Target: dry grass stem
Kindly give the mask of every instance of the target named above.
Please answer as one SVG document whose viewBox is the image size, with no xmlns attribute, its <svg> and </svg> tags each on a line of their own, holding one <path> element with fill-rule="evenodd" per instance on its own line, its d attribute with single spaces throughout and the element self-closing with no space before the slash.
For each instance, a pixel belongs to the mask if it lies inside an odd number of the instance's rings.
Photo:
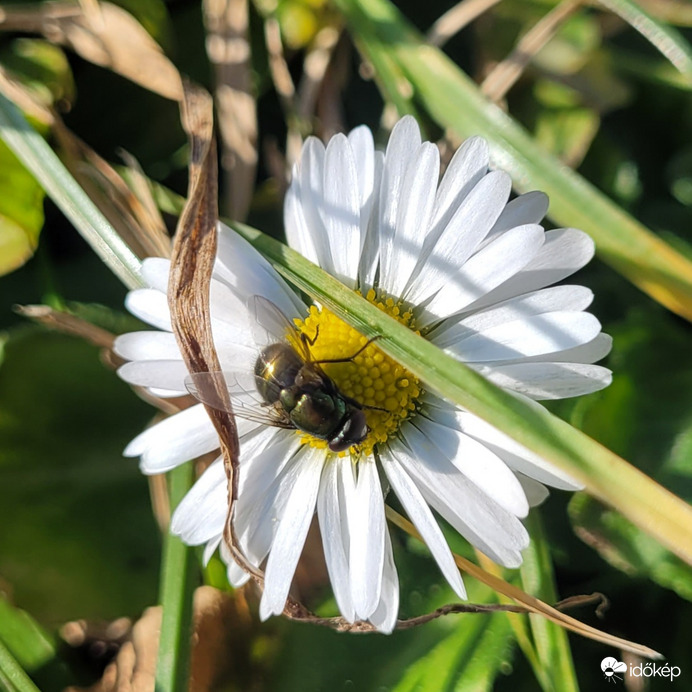
<svg viewBox="0 0 692 692">
<path fill-rule="evenodd" d="M 334 26 L 326 26 L 318 31 L 304 60 L 303 71 L 298 88 L 296 111 L 298 122 L 303 123 L 310 123 L 313 119 L 320 90 L 341 33 Z M 290 168 L 298 160 L 303 137 L 291 136 L 290 131 L 287 143 L 287 161 Z"/>
<path fill-rule="evenodd" d="M 437 19 L 428 32 L 427 39 L 434 46 L 442 46 L 455 35 L 478 17 L 500 2 L 502 0 L 462 0 Z"/>
<path fill-rule="evenodd" d="M 144 202 L 134 193 L 116 170 L 103 158 L 66 128 L 60 119 L 56 119 L 54 130 L 56 137 L 64 152 L 66 166 L 127 244 L 140 259 L 146 257 L 169 257 L 171 252 L 171 242 L 158 210 L 148 202 Z"/>
<path fill-rule="evenodd" d="M 560 626 L 582 636 L 625 651 L 629 651 L 649 659 L 662 659 L 661 654 L 648 647 L 602 632 L 579 621 L 565 614 L 556 608 L 545 603 L 504 580 L 497 575 L 489 572 L 460 556 L 454 554 L 455 561 L 460 570 L 475 578 L 490 587 L 499 594 L 512 600 L 524 608 L 528 612 L 540 615 Z M 420 535 L 411 522 L 387 506 L 386 509 L 387 519 L 410 535 L 422 540 Z"/>
<path fill-rule="evenodd" d="M 29 305 L 23 306 L 19 305 L 14 308 L 16 313 L 50 328 L 83 339 L 99 348 L 112 349 L 115 336 L 110 332 L 69 313 L 56 310 L 46 305 Z"/>
<path fill-rule="evenodd" d="M 0 65 L 0 92 L 13 102 L 26 114 L 43 124 L 48 126 L 52 126 L 55 120 L 55 116 L 52 110 L 33 96 L 25 86 L 15 79 Z"/>
<path fill-rule="evenodd" d="M 248 34 L 248 0 L 204 0 L 203 7 L 207 36 L 206 45 L 208 57 L 215 69 L 215 99 L 219 117 L 219 130 L 222 143 L 221 164 L 225 173 L 224 196 L 227 208 L 223 211 L 233 219 L 241 221 L 245 219 L 253 194 L 257 161 L 257 124 L 256 103 L 252 91 L 250 49 Z"/>
<path fill-rule="evenodd" d="M 516 47 L 507 58 L 495 66 L 482 83 L 481 90 L 484 95 L 495 103 L 500 102 L 521 76 L 523 72 L 533 58 L 555 35 L 564 22 L 583 5 L 583 0 L 563 0 L 530 29 L 519 41 Z"/>
</svg>

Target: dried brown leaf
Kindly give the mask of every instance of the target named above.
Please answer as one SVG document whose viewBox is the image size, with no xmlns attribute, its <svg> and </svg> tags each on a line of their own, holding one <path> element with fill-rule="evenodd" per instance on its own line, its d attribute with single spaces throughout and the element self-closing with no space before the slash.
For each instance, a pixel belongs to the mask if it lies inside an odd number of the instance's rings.
<svg viewBox="0 0 692 692">
<path fill-rule="evenodd" d="M 108 68 L 147 89 L 173 100 L 180 100 L 182 96 L 182 81 L 179 73 L 173 64 L 164 54 L 161 48 L 133 16 L 120 7 L 104 2 L 87 11 L 72 3 L 59 2 L 0 9 L 0 30 L 42 33 L 49 41 L 69 47 L 86 60 L 98 65 Z"/>
<path fill-rule="evenodd" d="M 213 340 L 209 310 L 209 289 L 216 252 L 217 195 L 218 189 L 216 149 L 213 131 L 213 107 L 210 95 L 201 88 L 186 84 L 182 110 L 182 121 L 190 143 L 189 183 L 187 201 L 179 220 L 174 243 L 168 291 L 168 297 L 173 331 L 189 372 L 218 372 L 220 367 Z M 218 434 L 229 484 L 229 518 L 232 514 L 237 490 L 237 472 L 239 452 L 238 436 L 233 416 L 219 409 L 206 406 L 207 412 Z M 239 549 L 233 535 L 232 523 L 227 521 L 227 540 L 229 548 L 238 561 L 260 581 L 262 577 L 247 562 Z M 227 410 L 231 410 L 228 392 L 219 381 L 217 394 Z"/>
<path fill-rule="evenodd" d="M 251 620 L 241 596 L 228 594 L 204 585 L 195 590 L 193 608 L 193 628 L 191 661 L 190 692 L 206 692 L 217 689 L 223 679 L 238 678 L 235 672 L 246 668 L 250 656 L 249 647 L 252 637 L 248 636 Z M 118 647 L 117 657 L 105 668 L 102 678 L 90 688 L 69 687 L 65 692 L 151 692 L 155 687 L 155 674 L 162 615 L 161 606 L 148 608 L 132 628 L 123 630 L 123 619 L 104 625 L 82 621 L 67 623 L 60 631 L 68 645 L 75 647 L 110 645 Z"/>
</svg>

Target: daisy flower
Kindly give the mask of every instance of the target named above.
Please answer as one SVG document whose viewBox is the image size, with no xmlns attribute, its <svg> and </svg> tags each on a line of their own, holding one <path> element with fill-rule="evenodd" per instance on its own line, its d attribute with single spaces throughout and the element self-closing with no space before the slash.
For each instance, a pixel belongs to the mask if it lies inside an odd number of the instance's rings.
<svg viewBox="0 0 692 692">
<path fill-rule="evenodd" d="M 547 495 L 547 486 L 570 490 L 579 487 L 572 478 L 471 413 L 435 395 L 411 373 L 322 306 L 305 304 L 262 257 L 232 230 L 220 225 L 211 293 L 212 332 L 238 418 L 241 445 L 239 491 L 233 519 L 240 546 L 251 563 L 266 570 L 259 612 L 263 619 L 282 612 L 313 515 L 317 514 L 328 571 L 338 608 L 346 621 L 366 620 L 385 633 L 396 625 L 399 596 L 398 578 L 385 518 L 384 496 L 393 492 L 425 541 L 446 580 L 461 599 L 466 597 L 464 585 L 435 515 L 439 515 L 487 557 L 506 567 L 518 567 L 530 539 L 520 519 Z M 406 116 L 393 129 L 385 152 L 376 151 L 370 131 L 365 126 L 332 138 L 326 147 L 316 138 L 307 139 L 285 200 L 285 232 L 291 246 L 392 317 L 506 390 L 534 400 L 556 399 L 594 392 L 610 383 L 610 371 L 593 363 L 608 354 L 611 343 L 587 308 L 592 300 L 592 291 L 577 285 L 552 286 L 585 265 L 593 255 L 593 241 L 579 229 L 563 228 L 546 232 L 540 224 L 547 209 L 547 196 L 537 191 L 510 199 L 511 180 L 504 171 L 489 171 L 489 148 L 482 138 L 469 138 L 455 154 L 441 180 L 438 148 L 422 140 L 415 119 Z M 118 372 L 125 380 L 167 397 L 186 393 L 190 379 L 173 337 L 166 297 L 169 261 L 149 258 L 141 270 L 148 287 L 128 295 L 127 309 L 160 330 L 127 334 L 116 339 L 116 352 L 129 361 Z M 261 377 L 256 376 L 264 348 L 284 341 L 311 360 L 331 385 L 332 403 L 346 409 L 334 430 L 312 435 L 310 426 L 270 426 L 243 412 L 257 399 L 285 423 L 288 403 L 269 404 Z M 145 474 L 161 473 L 219 447 L 216 434 L 201 403 L 150 427 L 131 442 L 124 454 L 139 457 Z M 171 529 L 190 545 L 206 544 L 206 559 L 220 546 L 234 586 L 249 578 L 233 561 L 222 541 L 227 505 L 226 478 L 221 457 L 204 472 L 174 513 Z M 347 422 L 351 428 L 338 444 L 332 441 Z"/>
</svg>

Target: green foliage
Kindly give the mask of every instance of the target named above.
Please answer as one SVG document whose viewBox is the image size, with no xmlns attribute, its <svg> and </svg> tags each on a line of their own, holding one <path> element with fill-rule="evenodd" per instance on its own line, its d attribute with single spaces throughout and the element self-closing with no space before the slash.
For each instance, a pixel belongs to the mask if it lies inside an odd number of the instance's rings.
<svg viewBox="0 0 692 692">
<path fill-rule="evenodd" d="M 365 121 L 376 131 L 384 104 L 415 114 L 431 136 L 484 134 L 495 142 L 497 163 L 513 170 L 519 188 L 550 188 L 557 223 L 588 227 L 613 269 L 595 262 L 577 281 L 595 289 L 594 311 L 615 341 L 607 364 L 616 373 L 610 389 L 582 399 L 551 404 L 551 410 L 620 455 L 684 500 L 692 501 L 692 367 L 689 326 L 632 288 L 617 272 L 640 284 L 654 298 L 685 314 L 670 295 L 688 299 L 692 194 L 691 14 L 683 4 L 608 0 L 606 4 L 626 22 L 594 7 L 579 9 L 530 63 L 501 110 L 481 99 L 476 84 L 557 2 L 553 0 L 506 0 L 445 45 L 444 53 L 423 44 L 422 34 L 450 3 L 337 0 L 335 7 L 316 0 L 256 0 L 252 20 L 252 82 L 257 86 L 261 167 L 249 223 L 280 237 L 280 186 L 269 175 L 280 168 L 287 123 L 272 87 L 262 25 L 265 16 L 278 18 L 291 74 L 298 82 L 316 31 L 327 23 L 350 22 L 355 49 L 339 44 L 315 109 L 301 122 L 318 132 L 337 113 L 347 128 Z M 44 210 L 44 190 L 0 141 L 0 273 L 17 270 L 0 279 L 1 324 L 13 324 L 0 341 L 0 688 L 34 690 L 55 690 L 96 680 L 68 655 L 55 632 L 63 622 L 83 616 L 92 622 L 128 615 L 134 618 L 156 601 L 159 575 L 166 627 L 158 678 L 162 689 L 185 688 L 190 594 L 201 572 L 206 582 L 230 591 L 221 561 L 215 556 L 206 570 L 197 570 L 199 557 L 171 538 L 159 573 L 161 549 L 144 478 L 121 450 L 154 414 L 100 362 L 97 350 L 77 340 L 18 323 L 12 303 L 48 301 L 115 333 L 139 327 L 122 312 L 122 292 L 49 201 Z M 241 673 L 223 682 L 228 689 L 282 692 L 346 690 L 381 692 L 508 690 L 516 692 L 591 690 L 604 683 L 599 666 L 602 657 L 619 653 L 576 639 L 538 617 L 476 614 L 451 615 L 394 635 L 349 635 L 278 619 L 259 625 L 251 591 L 246 610 L 255 623 L 246 633 L 251 654 Z M 556 493 L 527 520 L 533 540 L 520 571 L 503 576 L 550 603 L 564 596 L 603 591 L 613 604 L 603 620 L 596 621 L 589 607 L 573 614 L 600 627 L 661 649 L 672 663 L 685 665 L 692 614 L 691 568 L 617 511 L 584 494 Z M 177 106 L 28 32 L 0 36 L 0 64 L 42 104 L 58 107 L 68 127 L 114 165 L 121 147 L 133 154 L 151 179 L 155 200 L 172 229 L 185 195 L 187 151 Z M 187 76 L 212 87 L 214 71 L 206 56 L 201 3 L 121 0 Z M 107 228 L 77 194 L 59 195 L 72 178 L 53 162 L 47 128 L 33 121 L 31 133 L 5 108 L 2 132 L 41 170 L 41 181 L 68 216 L 78 210 L 82 227 L 99 229 L 89 242 L 108 241 Z M 393 532 L 402 589 L 401 617 L 413 617 L 456 600 L 441 578 L 425 546 Z M 336 611 L 323 577 L 315 573 L 306 604 L 325 616 Z M 632 496 L 629 484 L 596 463 L 589 473 L 610 485 L 615 504 Z M 495 593 L 466 576 L 471 602 L 494 603 Z M 135 286 L 137 261 L 123 248 L 126 281 Z M 452 548 L 474 560 L 467 544 L 450 534 Z M 277 250 L 276 262 L 294 270 L 289 253 Z M 641 247 L 643 223 L 652 242 Z M 105 306 L 74 302 L 100 300 Z"/>
<path fill-rule="evenodd" d="M 612 358 L 615 374 L 613 384 L 588 405 L 577 403 L 571 417 L 582 427 L 611 448 L 633 460 L 640 468 L 687 500 L 692 500 L 692 362 L 689 357 L 689 336 L 685 327 L 656 311 L 639 311 L 630 315 L 627 320 L 612 330 L 615 342 Z M 570 503 L 570 515 L 578 531 L 607 561 L 631 577 L 645 577 L 675 591 L 684 598 L 692 601 L 692 568 L 674 556 L 620 515 L 585 495 L 577 494 Z"/>
<path fill-rule="evenodd" d="M 45 193 L 32 174 L 28 172 L 4 142 L 0 142 L 0 189 L 4 190 L 0 198 L 0 275 L 5 274 L 24 264 L 33 254 L 38 244 L 39 235 L 44 221 L 42 204 Z M 74 85 L 70 68 L 65 55 L 61 49 L 45 41 L 24 38 L 14 40 L 0 51 L 0 61 L 8 70 L 13 78 L 25 86 L 42 103 L 49 106 L 59 101 L 70 102 L 74 96 Z M 48 132 L 45 125 L 34 123 L 41 132 Z"/>
<path fill-rule="evenodd" d="M 0 372 L 0 525 L 14 527 L 0 534 L 0 573 L 12 586 L 12 600 L 44 623 L 57 623 L 81 617 L 100 618 L 134 615 L 154 600 L 156 589 L 159 540 L 150 513 L 146 485 L 135 464 L 122 458 L 122 448 L 147 419 L 146 406 L 133 402 L 129 390 L 101 365 L 96 349 L 76 339 L 36 329 L 12 331 L 5 347 L 5 357 Z"/>
</svg>

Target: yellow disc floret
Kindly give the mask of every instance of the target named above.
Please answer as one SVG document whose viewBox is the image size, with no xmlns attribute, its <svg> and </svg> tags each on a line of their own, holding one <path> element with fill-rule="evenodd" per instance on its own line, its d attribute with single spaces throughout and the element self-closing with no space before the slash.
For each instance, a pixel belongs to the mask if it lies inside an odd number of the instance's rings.
<svg viewBox="0 0 692 692">
<path fill-rule="evenodd" d="M 359 445 L 349 450 L 355 457 L 371 454 L 375 446 L 385 442 L 416 409 L 421 390 L 418 379 L 402 366 L 379 349 L 376 341 L 369 343 L 367 338 L 352 328 L 329 311 L 312 306 L 306 319 L 295 321 L 298 332 L 308 338 L 310 357 L 334 383 L 342 395 L 357 402 L 363 408 L 370 431 L 365 440 Z M 409 328 L 415 329 L 412 312 L 393 299 L 379 294 L 371 289 L 365 297 L 368 301 Z M 319 448 L 326 448 L 328 443 L 300 431 L 303 442 Z M 350 359 L 339 363 L 319 363 L 325 360 L 343 359 Z"/>
</svg>

